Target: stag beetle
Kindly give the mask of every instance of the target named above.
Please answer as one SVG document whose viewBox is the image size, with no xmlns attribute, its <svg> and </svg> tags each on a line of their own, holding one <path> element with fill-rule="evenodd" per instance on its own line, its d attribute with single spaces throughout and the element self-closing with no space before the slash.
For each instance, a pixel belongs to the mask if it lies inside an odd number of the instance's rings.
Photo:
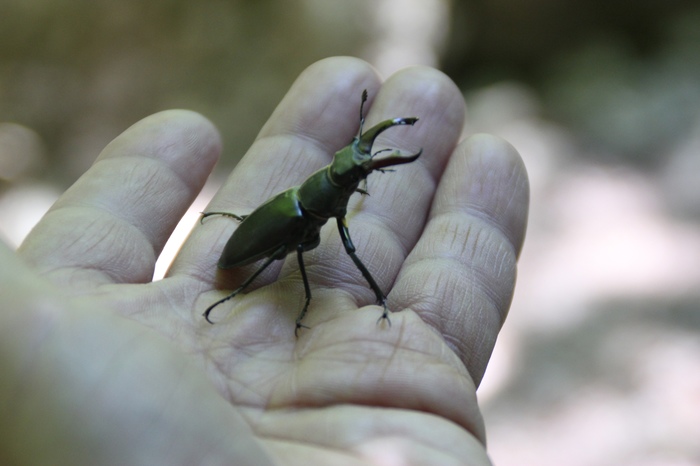
<svg viewBox="0 0 700 466">
<path fill-rule="evenodd" d="M 200 221 L 209 216 L 220 215 L 231 217 L 241 222 L 239 227 L 228 240 L 218 263 L 219 269 L 227 269 L 247 265 L 265 258 L 261 266 L 232 293 L 208 307 L 203 315 L 208 322 L 213 323 L 208 316 L 216 306 L 232 298 L 242 291 L 275 260 L 281 260 L 295 250 L 305 290 L 305 303 L 296 320 L 295 335 L 301 327 L 309 328 L 301 324 L 312 298 L 303 260 L 303 253 L 317 247 L 320 242 L 320 228 L 332 217 L 336 218 L 340 236 L 345 250 L 362 274 L 375 294 L 377 303 L 383 307 L 383 313 L 378 322 L 385 318 L 390 325 L 386 303 L 386 297 L 368 270 L 355 253 L 356 249 L 351 239 L 345 217 L 350 196 L 356 192 L 367 194 L 367 190 L 359 188 L 360 182 L 365 182 L 368 175 L 375 170 L 382 172 L 389 171 L 385 167 L 413 162 L 421 155 L 422 149 L 410 156 L 402 156 L 398 150 L 386 157 L 374 159 L 377 154 L 391 149 L 386 149 L 371 153 L 372 145 L 379 134 L 391 127 L 401 125 L 414 125 L 419 118 L 398 118 L 385 120 L 363 133 L 364 118 L 363 108 L 367 98 L 367 90 L 362 93 L 360 109 L 360 129 L 350 144 L 335 153 L 332 163 L 314 173 L 301 184 L 275 195 L 248 215 L 238 215 L 226 212 L 203 212 Z"/>
</svg>

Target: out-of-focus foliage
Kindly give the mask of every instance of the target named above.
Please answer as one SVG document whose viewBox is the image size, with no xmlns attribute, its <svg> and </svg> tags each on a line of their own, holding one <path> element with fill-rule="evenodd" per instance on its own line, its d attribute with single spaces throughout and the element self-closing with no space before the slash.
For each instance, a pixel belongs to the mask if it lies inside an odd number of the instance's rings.
<svg viewBox="0 0 700 466">
<path fill-rule="evenodd" d="M 32 165 L 63 186 L 81 174 L 106 142 L 139 118 L 164 108 L 183 107 L 202 112 L 216 123 L 223 135 L 227 154 L 223 166 L 229 168 L 244 152 L 295 76 L 312 62 L 326 56 L 350 54 L 373 60 L 387 44 L 403 42 L 423 64 L 441 65 L 465 90 L 512 78 L 525 82 L 543 95 L 544 112 L 568 123 L 594 146 L 617 156 L 647 160 L 654 157 L 655 150 L 686 130 L 698 113 L 700 70 L 700 10 L 691 1 L 651 2 L 592 1 L 450 0 L 393 0 L 344 2 L 340 0 L 167 0 L 114 2 L 79 0 L 4 0 L 0 5 L 0 122 L 18 123 L 35 132 L 40 142 L 26 149 L 46 151 L 27 156 L 48 163 Z M 440 9 L 432 22 L 419 20 Z"/>
<path fill-rule="evenodd" d="M 686 136 L 700 117 L 700 5 L 690 0 L 628 2 L 599 0 L 541 1 L 504 0 L 498 1 L 455 1 L 451 44 L 444 59 L 445 70 L 466 87 L 479 87 L 496 81 L 515 79 L 526 82 L 541 93 L 545 114 L 568 125 L 591 150 L 613 160 L 625 159 L 629 163 L 653 164 L 659 150 Z"/>
<path fill-rule="evenodd" d="M 201 112 L 214 121 L 223 133 L 228 161 L 235 161 L 242 155 L 267 117 L 296 75 L 312 62 L 329 55 L 357 53 L 365 44 L 361 10 L 339 2 L 329 2 L 335 15 L 325 15 L 311 8 L 320 2 L 260 0 L 159 0 L 144 2 L 129 0 L 117 2 L 78 0 L 4 0 L 0 5 L 0 121 L 19 123 L 37 132 L 46 145 L 49 163 L 44 169 L 60 182 L 70 182 L 82 173 L 106 143 L 133 122 L 149 114 L 166 108 L 183 107 Z"/>
</svg>

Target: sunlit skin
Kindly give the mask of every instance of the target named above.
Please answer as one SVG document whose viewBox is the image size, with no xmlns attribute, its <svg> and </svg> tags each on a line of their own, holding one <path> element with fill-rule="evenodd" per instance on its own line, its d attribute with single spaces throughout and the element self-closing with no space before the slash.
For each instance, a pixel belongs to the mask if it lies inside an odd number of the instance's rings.
<svg viewBox="0 0 700 466">
<path fill-rule="evenodd" d="M 320 245 L 304 255 L 313 299 L 298 339 L 291 330 L 305 295 L 296 257 L 274 262 L 244 293 L 226 303 L 213 326 L 202 319 L 202 310 L 241 284 L 260 264 L 221 271 L 215 267 L 225 244 L 238 225 L 229 219 L 212 219 L 194 228 L 163 280 L 151 282 L 155 261 L 168 237 L 205 182 L 222 151 L 218 132 L 206 118 L 188 111 L 164 111 L 134 124 L 105 148 L 90 169 L 55 204 L 16 253 L 0 244 L 0 459 L 3 464 L 334 465 L 389 464 L 487 465 L 485 431 L 475 395 L 510 303 L 527 216 L 528 178 L 517 152 L 507 143 L 490 135 L 464 136 L 465 107 L 460 91 L 444 74 L 429 68 L 408 68 L 383 81 L 369 65 L 357 59 L 334 57 L 310 66 L 296 81 L 206 210 L 249 213 L 272 195 L 304 181 L 358 132 L 357 91 L 367 88 L 370 98 L 366 105 L 368 127 L 398 115 L 419 115 L 420 125 L 386 132 L 386 146 L 410 151 L 423 147 L 423 155 L 398 173 L 369 179 L 370 196 L 353 196 L 346 212 L 362 260 L 386 294 L 393 326 L 377 325 L 376 297 L 347 255 L 333 224 L 322 230 Z"/>
</svg>

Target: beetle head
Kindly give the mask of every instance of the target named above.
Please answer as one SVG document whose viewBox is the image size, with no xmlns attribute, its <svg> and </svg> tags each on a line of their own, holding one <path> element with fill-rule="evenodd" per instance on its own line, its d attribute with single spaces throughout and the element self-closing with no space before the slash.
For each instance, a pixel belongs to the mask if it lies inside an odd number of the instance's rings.
<svg viewBox="0 0 700 466">
<path fill-rule="evenodd" d="M 404 125 L 414 125 L 419 119 L 411 116 L 411 118 L 397 118 L 383 121 L 362 134 L 362 125 L 364 118 L 361 122 L 360 132 L 351 144 L 337 152 L 331 165 L 332 176 L 335 182 L 344 186 L 350 186 L 365 178 L 374 170 L 381 170 L 390 166 L 413 162 L 421 155 L 422 149 L 415 154 L 404 156 L 397 150 L 387 157 L 373 158 L 379 153 L 385 151 L 371 152 L 374 141 L 381 133 L 390 127 Z"/>
</svg>

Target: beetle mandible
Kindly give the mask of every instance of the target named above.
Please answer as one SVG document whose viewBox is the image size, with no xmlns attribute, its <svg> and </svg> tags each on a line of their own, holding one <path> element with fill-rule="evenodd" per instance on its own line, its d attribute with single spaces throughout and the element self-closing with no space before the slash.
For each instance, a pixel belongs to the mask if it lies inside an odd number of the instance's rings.
<svg viewBox="0 0 700 466">
<path fill-rule="evenodd" d="M 247 215 L 238 215 L 227 212 L 203 212 L 200 222 L 207 216 L 220 215 L 231 217 L 242 222 L 226 244 L 218 263 L 219 269 L 227 269 L 247 265 L 265 258 L 261 266 L 232 293 L 208 307 L 202 315 L 212 324 L 209 315 L 214 308 L 240 293 L 275 260 L 281 260 L 294 251 L 296 252 L 305 291 L 305 303 L 296 320 L 295 335 L 301 327 L 309 328 L 301 323 L 307 311 L 311 298 L 311 292 L 304 265 L 303 253 L 317 247 L 320 242 L 320 229 L 331 217 L 335 217 L 342 242 L 347 253 L 360 271 L 375 294 L 377 303 L 383 307 L 383 313 L 378 322 L 384 319 L 390 324 L 386 302 L 386 297 L 368 270 L 355 253 L 356 249 L 351 239 L 345 217 L 350 196 L 356 192 L 368 194 L 358 186 L 373 171 L 388 171 L 386 167 L 413 162 L 421 155 L 422 149 L 410 156 L 404 156 L 396 149 L 388 157 L 374 158 L 377 154 L 391 149 L 386 149 L 371 153 L 372 146 L 378 135 L 390 127 L 402 125 L 414 125 L 419 119 L 414 117 L 389 119 L 379 123 L 363 134 L 364 117 L 363 108 L 367 98 L 367 91 L 363 90 L 360 108 L 360 129 L 350 144 L 335 153 L 332 163 L 315 172 L 300 185 L 293 187 L 274 196 Z"/>
</svg>

